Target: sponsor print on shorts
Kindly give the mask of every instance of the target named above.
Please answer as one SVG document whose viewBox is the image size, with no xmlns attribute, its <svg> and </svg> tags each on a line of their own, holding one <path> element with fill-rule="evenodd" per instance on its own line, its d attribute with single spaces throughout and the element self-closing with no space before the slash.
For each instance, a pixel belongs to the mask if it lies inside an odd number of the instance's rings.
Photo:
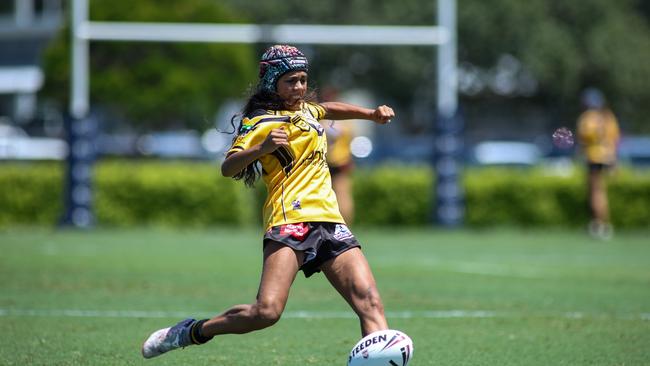
<svg viewBox="0 0 650 366">
<path fill-rule="evenodd" d="M 305 239 L 305 238 L 309 232 L 309 228 L 307 224 L 303 223 L 298 223 L 296 224 L 288 224 L 280 226 L 280 235 L 290 235 L 296 239 L 301 241 Z"/>
<path fill-rule="evenodd" d="M 334 236 L 335 239 L 341 241 L 348 239 L 355 237 L 354 236 L 347 226 L 342 224 L 336 224 Z"/>
</svg>

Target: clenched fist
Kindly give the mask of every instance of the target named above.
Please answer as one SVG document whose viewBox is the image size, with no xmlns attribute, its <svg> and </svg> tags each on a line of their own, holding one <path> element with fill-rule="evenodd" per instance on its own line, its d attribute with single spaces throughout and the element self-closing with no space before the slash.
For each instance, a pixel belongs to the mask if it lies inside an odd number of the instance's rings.
<svg viewBox="0 0 650 366">
<path fill-rule="evenodd" d="M 388 106 L 384 105 L 381 105 L 374 110 L 372 116 L 372 120 L 377 123 L 381 124 L 385 124 L 390 122 L 392 118 L 394 118 L 395 114 L 393 110 L 393 109 Z"/>
<path fill-rule="evenodd" d="M 282 126 L 281 128 L 272 129 L 267 136 L 263 142 L 261 147 L 261 151 L 266 154 L 270 153 L 276 150 L 282 146 L 289 147 L 288 137 L 287 133 Z"/>
</svg>

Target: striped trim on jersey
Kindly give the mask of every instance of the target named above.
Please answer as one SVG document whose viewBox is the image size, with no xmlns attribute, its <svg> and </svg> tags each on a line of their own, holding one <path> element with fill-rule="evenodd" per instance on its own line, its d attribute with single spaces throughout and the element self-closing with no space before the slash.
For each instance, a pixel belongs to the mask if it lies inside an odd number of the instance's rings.
<svg viewBox="0 0 650 366">
<path fill-rule="evenodd" d="M 283 146 L 272 152 L 272 155 L 276 157 L 280 163 L 283 168 L 283 171 L 288 175 L 293 167 L 294 165 L 295 158 L 289 149 Z"/>
</svg>

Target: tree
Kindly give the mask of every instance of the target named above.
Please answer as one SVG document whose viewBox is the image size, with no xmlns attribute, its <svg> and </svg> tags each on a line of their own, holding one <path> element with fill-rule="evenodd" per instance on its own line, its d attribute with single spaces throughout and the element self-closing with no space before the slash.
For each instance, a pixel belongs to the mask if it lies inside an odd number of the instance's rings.
<svg viewBox="0 0 650 366">
<path fill-rule="evenodd" d="M 590 0 L 576 1 L 554 0 L 458 0 L 459 62 L 484 71 L 488 78 L 505 56 L 520 62 L 525 82 L 534 82 L 534 92 L 511 96 L 557 111 L 559 119 L 570 120 L 575 117 L 580 91 L 587 86 L 598 86 L 609 96 L 614 108 L 635 132 L 650 132 L 650 124 L 645 123 L 650 111 L 650 90 L 646 86 L 650 81 L 650 31 L 648 25 L 650 6 L 644 0 Z M 404 47 L 319 46 L 306 48 L 311 53 L 315 79 L 322 83 L 335 82 L 343 87 L 354 86 L 366 87 L 405 106 L 423 99 L 433 100 L 434 52 L 428 47 Z M 296 0 L 253 2 L 245 0 L 228 0 L 234 7 L 244 10 L 255 23 L 273 23 L 435 25 L 435 0 L 338 0 L 305 2 Z M 482 94 L 463 96 L 462 103 L 471 104 L 478 100 L 494 98 L 493 92 L 485 88 Z"/>
<path fill-rule="evenodd" d="M 539 82 L 539 89 L 535 98 L 541 103 L 559 106 L 567 117 L 575 115 L 580 91 L 587 86 L 600 87 L 609 97 L 615 110 L 627 121 L 627 125 L 638 132 L 649 131 L 645 120 L 650 108 L 650 90 L 644 86 L 650 81 L 650 64 L 646 61 L 650 55 L 650 30 L 648 26 L 648 15 L 637 11 L 637 1 L 629 0 L 614 2 L 606 0 L 592 0 L 576 2 L 557 0 L 533 0 L 522 2 L 515 0 L 496 0 L 488 2 L 477 0 L 460 0 L 459 5 L 461 52 L 461 59 L 486 67 L 501 53 L 511 53 L 521 60 Z"/>
<path fill-rule="evenodd" d="M 645 122 L 650 112 L 650 65 L 647 61 L 650 57 L 650 5 L 644 0 L 587 0 L 577 1 L 555 0 L 458 0 L 459 62 L 469 70 L 474 70 L 489 83 L 494 81 L 501 66 L 516 65 L 518 81 L 524 83 L 524 92 L 498 94 L 489 88 L 475 89 L 461 96 L 461 103 L 469 107 L 477 102 L 506 99 L 519 105 L 521 101 L 549 111 L 563 121 L 573 120 L 577 112 L 579 91 L 588 86 L 600 87 L 605 93 L 630 132 L 650 132 L 650 124 Z M 222 98 L 240 96 L 247 84 L 256 82 L 256 60 L 267 45 L 249 46 L 97 43 L 92 46 L 92 101 L 113 106 L 140 124 L 151 125 L 160 121 L 165 125 L 205 120 Z M 94 20 L 137 20 L 227 22 L 248 22 L 262 24 L 294 23 L 298 24 L 435 25 L 435 0 L 333 0 L 325 1 L 283 0 L 251 1 L 247 0 L 129 1 L 93 0 L 91 9 Z M 301 46 L 311 59 L 310 73 L 317 86 L 334 85 L 341 88 L 356 87 L 366 88 L 403 109 L 433 110 L 435 85 L 435 52 L 430 47 L 354 46 Z M 68 79 L 66 34 L 49 51 L 46 91 L 62 101 L 67 97 Z M 432 124 L 413 116 L 404 120 L 416 130 Z"/>
<path fill-rule="evenodd" d="M 91 42 L 90 53 L 90 94 L 92 104 L 110 110 L 138 128 L 156 128 L 181 127 L 204 128 L 210 125 L 215 111 L 223 100 L 244 94 L 249 84 L 255 82 L 256 70 L 256 56 L 251 45 L 100 42 Z M 155 1 L 93 0 L 90 7 L 90 19 L 98 21 L 141 21 L 198 22 L 242 22 L 243 18 L 222 3 L 206 0 L 188 0 L 184 1 L 162 0 Z M 56 100 L 65 108 L 69 95 L 69 27 L 65 28 L 49 49 L 45 59 L 46 81 L 44 91 L 47 96 Z"/>
</svg>

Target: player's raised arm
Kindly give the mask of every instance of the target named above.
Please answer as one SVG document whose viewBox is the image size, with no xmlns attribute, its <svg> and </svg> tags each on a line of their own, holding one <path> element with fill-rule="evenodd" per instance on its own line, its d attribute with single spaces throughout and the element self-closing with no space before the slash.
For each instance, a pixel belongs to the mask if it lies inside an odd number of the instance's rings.
<svg viewBox="0 0 650 366">
<path fill-rule="evenodd" d="M 378 106 L 377 108 L 373 109 L 366 108 L 342 102 L 325 102 L 320 104 L 326 111 L 325 119 L 337 120 L 356 119 L 365 119 L 373 121 L 380 124 L 386 124 L 396 115 L 391 107 L 384 105 Z"/>
</svg>

